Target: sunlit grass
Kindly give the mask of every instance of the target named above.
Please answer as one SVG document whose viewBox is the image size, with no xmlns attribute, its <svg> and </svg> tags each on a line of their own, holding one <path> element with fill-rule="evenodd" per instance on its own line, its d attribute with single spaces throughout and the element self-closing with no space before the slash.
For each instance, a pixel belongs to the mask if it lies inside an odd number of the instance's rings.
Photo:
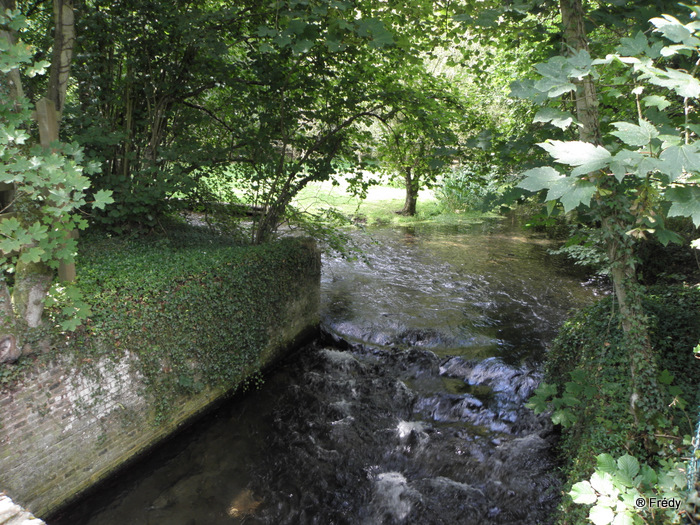
<svg viewBox="0 0 700 525">
<path fill-rule="evenodd" d="M 420 190 L 417 206 L 417 213 L 415 217 L 406 217 L 396 213 L 403 208 L 405 196 L 405 189 L 384 185 L 378 185 L 370 187 L 364 200 L 354 196 L 347 191 L 347 185 L 342 180 L 337 186 L 328 181 L 320 183 L 318 182 L 307 185 L 297 196 L 293 203 L 299 209 L 310 212 L 315 212 L 332 207 L 349 217 L 354 222 L 368 226 L 416 223 L 427 221 L 436 222 L 458 222 L 474 220 L 476 214 L 456 214 L 446 211 L 436 198 L 433 190 Z M 483 213 L 477 215 L 483 218 Z"/>
</svg>

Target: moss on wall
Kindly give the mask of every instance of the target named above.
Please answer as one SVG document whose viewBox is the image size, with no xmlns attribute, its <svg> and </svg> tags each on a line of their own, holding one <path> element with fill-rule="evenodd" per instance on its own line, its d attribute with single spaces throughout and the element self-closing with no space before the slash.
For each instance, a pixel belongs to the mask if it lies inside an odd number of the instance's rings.
<svg viewBox="0 0 700 525">
<path fill-rule="evenodd" d="M 0 394 L 0 489 L 42 517 L 165 437 L 252 376 L 286 350 L 317 330 L 319 319 L 320 254 L 311 240 L 287 239 L 266 246 L 246 247 L 231 245 L 224 238 L 184 230 L 176 236 L 136 239 L 90 239 L 81 255 L 78 281 L 92 309 L 88 322 L 76 332 L 63 334 L 51 354 Z"/>
</svg>

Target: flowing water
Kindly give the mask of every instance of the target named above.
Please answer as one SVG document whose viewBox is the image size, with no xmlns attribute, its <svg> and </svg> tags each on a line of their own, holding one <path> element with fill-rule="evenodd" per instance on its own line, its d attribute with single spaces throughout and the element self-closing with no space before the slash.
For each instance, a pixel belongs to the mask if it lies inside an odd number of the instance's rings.
<svg viewBox="0 0 700 525">
<path fill-rule="evenodd" d="M 547 254 L 548 244 L 498 223 L 454 227 L 438 226 L 376 230 L 364 243 L 369 265 L 325 257 L 322 282 L 322 338 L 289 357 L 266 377 L 263 388 L 240 396 L 159 449 L 92 496 L 48 522 L 52 525 L 195 524 L 545 524 L 559 497 L 551 424 L 522 406 L 540 380 L 543 354 L 569 309 L 589 302 L 595 291 L 566 273 Z"/>
</svg>

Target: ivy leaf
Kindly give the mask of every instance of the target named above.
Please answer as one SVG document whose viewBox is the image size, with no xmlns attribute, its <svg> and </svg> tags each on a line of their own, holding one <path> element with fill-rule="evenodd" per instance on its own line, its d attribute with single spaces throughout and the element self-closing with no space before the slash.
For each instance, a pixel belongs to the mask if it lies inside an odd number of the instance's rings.
<svg viewBox="0 0 700 525">
<path fill-rule="evenodd" d="M 648 145 L 653 139 L 659 136 L 659 132 L 652 124 L 645 120 L 639 119 L 639 126 L 628 122 L 616 122 L 611 124 L 618 129 L 610 133 L 618 137 L 627 145 L 640 147 Z"/>
<path fill-rule="evenodd" d="M 582 481 L 573 485 L 572 489 L 569 493 L 575 504 L 592 504 L 596 502 L 597 496 L 591 484 L 587 481 Z"/>
<path fill-rule="evenodd" d="M 659 383 L 663 384 L 664 385 L 670 385 L 673 381 L 673 375 L 666 369 L 664 369 L 659 375 L 658 379 Z"/>
<path fill-rule="evenodd" d="M 567 129 L 574 121 L 573 115 L 571 113 L 553 108 L 542 108 L 535 116 L 533 122 L 551 123 L 553 125 L 561 129 Z"/>
<path fill-rule="evenodd" d="M 667 189 L 665 193 L 665 198 L 672 203 L 668 213 L 668 217 L 677 216 L 682 216 L 691 217 L 695 226 L 700 226 L 700 187 L 696 186 L 681 186 Z"/>
</svg>

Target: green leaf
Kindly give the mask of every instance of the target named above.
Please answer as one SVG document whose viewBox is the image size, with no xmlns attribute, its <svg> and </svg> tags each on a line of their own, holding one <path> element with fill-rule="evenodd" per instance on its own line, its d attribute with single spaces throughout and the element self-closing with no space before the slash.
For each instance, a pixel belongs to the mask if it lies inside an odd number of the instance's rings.
<svg viewBox="0 0 700 525">
<path fill-rule="evenodd" d="M 573 115 L 571 113 L 553 108 L 542 108 L 535 116 L 533 122 L 551 123 L 553 125 L 561 129 L 567 129 L 574 121 Z"/>
<path fill-rule="evenodd" d="M 670 385 L 673 381 L 673 375 L 666 369 L 664 369 L 659 375 L 658 379 L 659 383 L 663 384 L 664 385 Z"/>
<path fill-rule="evenodd" d="M 615 515 L 615 519 L 613 520 L 612 525 L 635 525 L 635 521 L 634 521 L 633 517 L 628 514 L 626 510 L 623 512 L 619 512 Z"/>
<path fill-rule="evenodd" d="M 618 54 L 625 56 L 639 56 L 647 54 L 650 49 L 649 47 L 647 38 L 643 32 L 639 31 L 634 38 L 624 37 L 620 39 L 621 44 L 616 50 Z"/>
<path fill-rule="evenodd" d="M 18 219 L 14 217 L 10 217 L 8 218 L 3 218 L 0 222 L 0 234 L 6 236 L 11 236 L 21 227 Z"/>
<path fill-rule="evenodd" d="M 6 255 L 16 251 L 20 250 L 23 244 L 16 239 L 12 238 L 6 238 L 1 240 L 0 241 L 0 252 L 2 252 Z"/>
<path fill-rule="evenodd" d="M 104 209 L 106 205 L 114 203 L 114 199 L 113 199 L 111 190 L 99 190 L 95 193 L 94 198 L 93 207 L 100 209 Z"/>
<path fill-rule="evenodd" d="M 657 27 L 656 31 L 660 32 L 668 39 L 677 43 L 682 43 L 686 45 L 695 47 L 700 45 L 700 40 L 699 40 L 693 36 L 693 31 L 679 21 L 675 17 L 665 14 L 660 18 L 653 18 L 649 21 Z"/>
<path fill-rule="evenodd" d="M 643 98 L 642 101 L 646 107 L 655 107 L 662 111 L 672 104 L 665 97 L 657 95 L 650 95 Z"/>
<path fill-rule="evenodd" d="M 597 189 L 595 185 L 589 181 L 585 181 L 574 177 L 567 177 L 565 180 L 561 181 L 556 191 L 563 193 L 559 196 L 559 200 L 567 213 L 582 204 L 590 207 L 590 202 Z M 554 187 L 547 196 L 554 199 Z"/>
<path fill-rule="evenodd" d="M 358 35 L 370 38 L 372 46 L 379 48 L 393 44 L 393 37 L 392 33 L 388 31 L 381 20 L 374 18 L 370 18 L 366 19 L 362 19 L 357 22 L 358 26 Z"/>
<path fill-rule="evenodd" d="M 618 137 L 627 145 L 641 147 L 646 146 L 655 138 L 659 136 L 659 132 L 652 124 L 645 120 L 639 119 L 639 125 L 632 124 L 627 122 L 616 122 L 611 124 L 617 128 L 617 130 L 610 133 Z"/>
<path fill-rule="evenodd" d="M 590 483 L 594 490 L 601 494 L 616 497 L 619 493 L 613 484 L 611 474 L 604 472 L 595 471 L 590 479 Z"/>
<path fill-rule="evenodd" d="M 567 80 L 560 80 L 549 78 L 543 78 L 535 82 L 535 88 L 540 91 L 547 94 L 549 98 L 553 98 L 558 97 L 568 92 L 575 91 L 576 87 L 575 85 Z"/>
<path fill-rule="evenodd" d="M 638 460 L 634 457 L 626 453 L 617 460 L 617 464 L 620 472 L 630 478 L 630 480 L 634 479 L 639 472 L 640 466 Z"/>
<path fill-rule="evenodd" d="M 572 56 L 568 57 L 567 61 L 570 67 L 568 74 L 569 77 L 580 79 L 589 74 L 592 66 L 592 60 L 588 51 L 584 49 L 581 49 L 574 52 Z"/>
<path fill-rule="evenodd" d="M 696 98 L 700 96 L 700 81 L 687 73 L 672 69 L 663 70 L 653 67 L 642 67 L 641 72 L 640 79 L 646 80 L 655 85 L 671 89 L 683 98 Z"/>
<path fill-rule="evenodd" d="M 609 151 L 601 146 L 597 146 L 591 143 L 579 141 L 566 141 L 550 140 L 537 145 L 546 150 L 557 162 L 571 166 L 585 167 L 586 170 L 592 171 L 606 167 L 612 156 Z"/>
<path fill-rule="evenodd" d="M 568 177 L 561 174 L 553 168 L 549 167 L 539 167 L 524 172 L 525 179 L 518 184 L 518 187 L 531 191 L 539 191 L 543 189 L 548 189 L 547 200 L 558 200 L 563 204 L 566 213 L 581 204 L 589 205 L 591 199 L 595 193 L 596 187 L 593 183 L 579 179 L 576 177 Z"/>
<path fill-rule="evenodd" d="M 541 167 L 528 170 L 522 174 L 525 178 L 516 186 L 524 189 L 535 192 L 545 189 L 549 189 L 553 183 L 565 177 L 555 169 L 550 167 Z"/>
<path fill-rule="evenodd" d="M 569 494 L 574 502 L 578 504 L 592 504 L 596 502 L 597 496 L 591 484 L 587 481 L 581 481 L 573 485 Z"/>
<path fill-rule="evenodd" d="M 663 163 L 664 169 L 664 173 L 668 175 L 670 182 L 673 182 L 686 172 L 700 172 L 700 155 L 697 144 L 694 143 L 677 146 L 671 146 L 662 152 L 659 158 Z"/>
<path fill-rule="evenodd" d="M 570 409 L 561 409 L 559 410 L 555 410 L 551 418 L 552 422 L 556 425 L 560 425 L 565 428 L 567 428 L 574 424 L 577 420 L 576 416 L 574 416 Z"/>
<path fill-rule="evenodd" d="M 544 104 L 549 98 L 546 93 L 541 91 L 535 87 L 536 80 L 531 79 L 525 79 L 523 80 L 515 81 L 510 84 L 510 88 L 511 90 L 509 96 L 512 98 L 528 99 L 534 102 L 535 104 L 540 105 Z"/>
<path fill-rule="evenodd" d="M 641 482 L 646 485 L 650 487 L 654 485 L 658 482 L 658 478 L 656 472 L 646 464 L 642 466 L 641 473 L 642 471 L 641 478 Z"/>
<path fill-rule="evenodd" d="M 664 227 L 659 227 L 654 230 L 654 235 L 660 243 L 664 246 L 666 246 L 670 243 L 681 245 L 684 243 L 683 238 L 677 233 L 667 229 Z"/>
<path fill-rule="evenodd" d="M 611 508 L 598 505 L 592 507 L 589 513 L 588 519 L 595 525 L 607 525 L 613 522 L 615 515 Z"/>
<path fill-rule="evenodd" d="M 536 82 L 534 86 L 537 90 L 547 93 L 550 98 L 557 97 L 565 93 L 575 90 L 575 86 L 569 79 L 569 74 L 571 71 L 571 66 L 566 58 L 562 56 L 555 56 L 546 62 L 537 64 L 535 68 L 539 74 L 543 77 Z"/>
<path fill-rule="evenodd" d="M 24 262 L 38 263 L 42 260 L 42 256 L 45 254 L 45 250 L 39 247 L 35 246 L 23 251 L 20 256 L 20 260 Z"/>
<path fill-rule="evenodd" d="M 617 465 L 613 457 L 609 454 L 605 453 L 601 453 L 596 457 L 597 465 L 597 469 L 608 474 L 612 474 L 617 471 Z"/>
</svg>

